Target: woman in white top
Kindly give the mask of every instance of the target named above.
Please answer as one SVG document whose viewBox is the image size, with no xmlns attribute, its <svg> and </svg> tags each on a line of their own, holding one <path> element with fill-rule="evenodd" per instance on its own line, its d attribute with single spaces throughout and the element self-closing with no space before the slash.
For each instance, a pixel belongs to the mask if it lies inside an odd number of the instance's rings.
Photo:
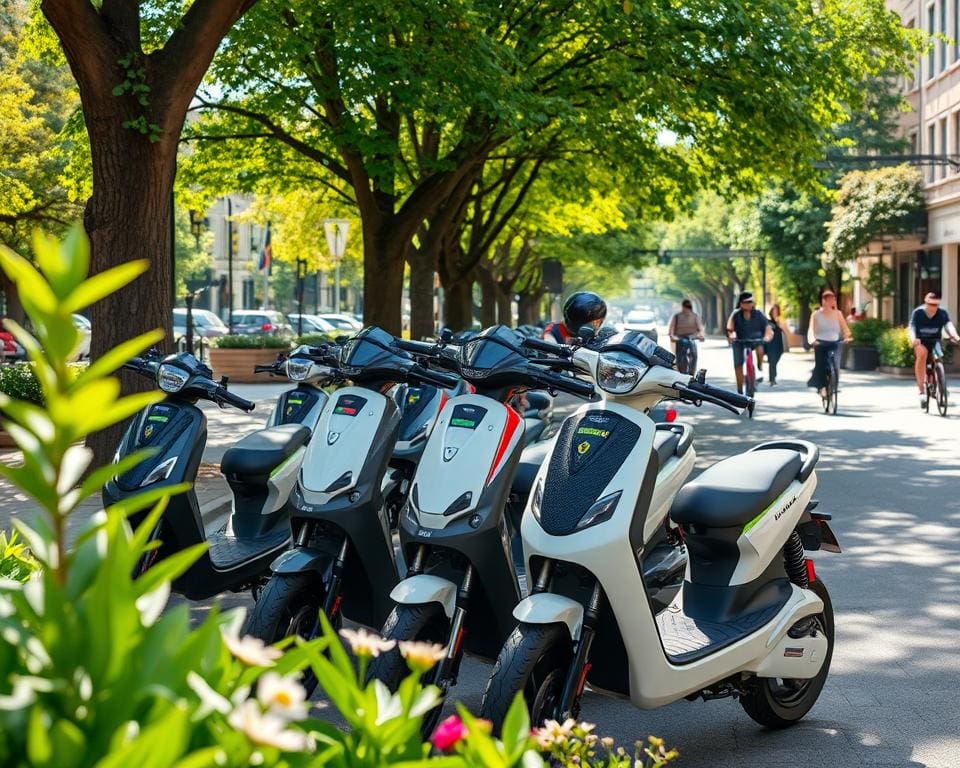
<svg viewBox="0 0 960 768">
<path fill-rule="evenodd" d="M 808 331 L 808 339 L 815 350 L 815 367 L 807 386 L 816 387 L 821 394 L 826 385 L 826 373 L 828 362 L 828 352 L 837 350 L 841 341 L 850 341 L 851 333 L 842 312 L 837 308 L 837 296 L 833 290 L 823 287 L 820 293 L 820 308 L 813 313 Z"/>
</svg>

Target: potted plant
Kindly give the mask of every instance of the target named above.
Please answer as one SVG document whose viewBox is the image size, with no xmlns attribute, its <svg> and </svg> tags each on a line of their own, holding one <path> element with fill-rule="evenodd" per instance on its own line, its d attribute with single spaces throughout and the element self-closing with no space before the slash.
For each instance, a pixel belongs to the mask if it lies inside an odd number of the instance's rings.
<svg viewBox="0 0 960 768">
<path fill-rule="evenodd" d="M 876 369 L 880 363 L 877 345 L 880 337 L 892 327 L 889 322 L 873 318 L 867 318 L 850 324 L 850 328 L 853 339 L 844 356 L 844 368 L 855 371 Z"/>
<path fill-rule="evenodd" d="M 262 383 L 264 377 L 254 374 L 254 366 L 272 363 L 279 354 L 290 350 L 290 341 L 285 338 L 267 334 L 252 334 L 250 335 L 225 335 L 212 341 L 210 351 L 210 364 L 216 376 L 227 376 L 232 383 Z"/>
<path fill-rule="evenodd" d="M 912 376 L 915 356 L 906 328 L 899 327 L 887 329 L 879 338 L 877 344 L 879 354 L 880 370 L 884 372 L 907 377 Z"/>
</svg>

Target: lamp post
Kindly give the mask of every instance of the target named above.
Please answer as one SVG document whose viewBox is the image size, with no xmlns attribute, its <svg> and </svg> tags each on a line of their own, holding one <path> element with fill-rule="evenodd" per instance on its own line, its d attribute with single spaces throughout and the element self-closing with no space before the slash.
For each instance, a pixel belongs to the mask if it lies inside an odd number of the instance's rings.
<svg viewBox="0 0 960 768">
<path fill-rule="evenodd" d="M 335 273 L 334 286 L 335 290 L 334 305 L 334 312 L 340 314 L 340 262 L 346 249 L 346 242 L 350 224 L 349 220 L 341 219 L 324 219 L 324 227 L 329 251 L 335 265 Z"/>
<path fill-rule="evenodd" d="M 299 255 L 296 262 L 297 270 L 298 315 L 298 337 L 303 335 L 304 293 L 307 270 L 307 260 Z"/>
<path fill-rule="evenodd" d="M 225 198 L 227 210 L 226 222 L 227 226 L 227 249 L 228 271 L 228 329 L 231 334 L 233 333 L 234 291 L 233 258 L 232 207 L 232 199 L 228 196 Z"/>
</svg>

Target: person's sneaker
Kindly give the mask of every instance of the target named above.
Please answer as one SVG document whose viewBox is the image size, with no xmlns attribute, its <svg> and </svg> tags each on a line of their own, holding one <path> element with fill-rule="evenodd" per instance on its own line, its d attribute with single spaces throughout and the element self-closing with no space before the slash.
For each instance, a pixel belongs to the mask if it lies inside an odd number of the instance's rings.
<svg viewBox="0 0 960 768">
<path fill-rule="evenodd" d="M 919 395 L 920 402 L 920 406 L 923 410 L 927 405 L 927 396 L 925 392 L 920 392 Z"/>
<path fill-rule="evenodd" d="M 827 398 L 827 391 L 826 387 L 821 387 L 818 391 L 819 396 L 823 399 Z"/>
<path fill-rule="evenodd" d="M 764 379 L 763 376 L 757 376 L 755 380 L 758 384 L 762 382 L 763 382 Z"/>
</svg>

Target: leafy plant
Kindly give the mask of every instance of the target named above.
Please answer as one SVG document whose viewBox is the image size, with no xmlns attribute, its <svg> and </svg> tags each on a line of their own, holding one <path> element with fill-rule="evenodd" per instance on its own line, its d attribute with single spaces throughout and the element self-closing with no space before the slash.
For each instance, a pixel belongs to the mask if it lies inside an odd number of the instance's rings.
<svg viewBox="0 0 960 768">
<path fill-rule="evenodd" d="M 915 359 L 915 354 L 906 328 L 898 327 L 888 329 L 878 338 L 877 345 L 881 365 L 896 367 L 912 367 Z"/>
<path fill-rule="evenodd" d="M 38 405 L 43 405 L 43 393 L 30 363 L 22 362 L 13 364 L 0 366 L 0 392 L 14 399 L 21 400 Z M 75 378 L 86 368 L 87 363 L 70 363 L 67 369 L 69 375 Z"/>
<path fill-rule="evenodd" d="M 0 579 L 9 579 L 19 582 L 25 582 L 39 569 L 39 565 L 30 553 L 28 548 L 18 540 L 18 535 L 15 531 L 8 537 L 4 532 L 0 532 Z"/>
<path fill-rule="evenodd" d="M 307 333 L 297 338 L 296 345 L 319 346 L 325 344 L 330 344 L 334 342 L 334 337 L 323 333 Z"/>
<path fill-rule="evenodd" d="M 877 346 L 879 338 L 892 327 L 890 322 L 874 318 L 866 318 L 850 324 L 850 329 L 853 339 L 853 344 L 857 346 Z"/>
<path fill-rule="evenodd" d="M 248 335 L 238 334 L 232 334 L 219 337 L 211 341 L 211 346 L 221 349 L 289 349 L 291 345 L 290 341 L 283 337 L 270 334 L 252 334 Z"/>
</svg>

